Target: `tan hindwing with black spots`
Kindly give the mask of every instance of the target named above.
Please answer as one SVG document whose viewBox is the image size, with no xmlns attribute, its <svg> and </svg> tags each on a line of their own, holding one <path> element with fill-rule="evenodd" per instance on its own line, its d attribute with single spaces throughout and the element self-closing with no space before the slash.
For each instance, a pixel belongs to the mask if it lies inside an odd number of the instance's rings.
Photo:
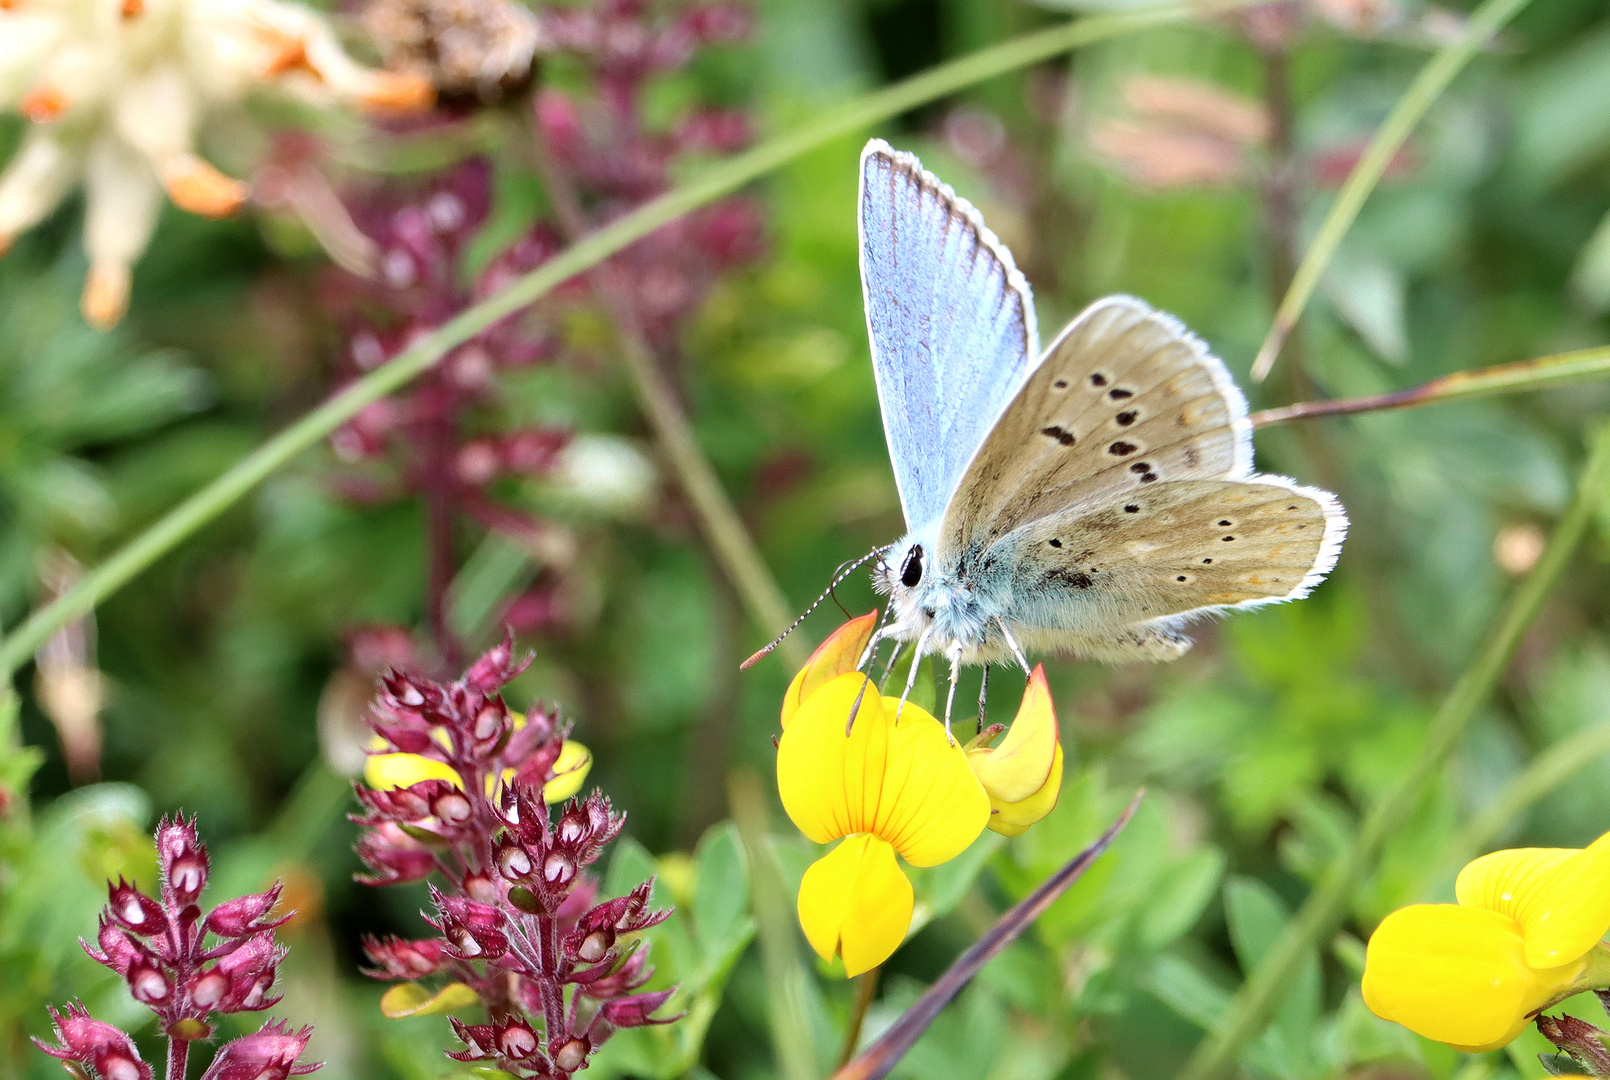
<svg viewBox="0 0 1610 1080">
<path fill-rule="evenodd" d="M 1269 478 L 1249 481 L 1197 480 L 1158 484 L 1128 493 L 1103 509 L 1068 511 L 1034 521 L 1006 541 L 1022 571 L 1015 590 L 1020 600 L 1035 596 L 1037 603 L 1021 604 L 1025 634 L 1036 639 L 1064 628 L 1087 637 L 1199 610 L 1280 600 L 1302 594 L 1333 562 L 1344 524 L 1339 506 L 1328 494 Z"/>
<path fill-rule="evenodd" d="M 1094 510 L 1123 494 L 1181 480 L 1235 478 L 1250 474 L 1250 446 L 1243 399 L 1216 358 L 1177 321 L 1129 297 L 1111 297 L 1092 304 L 1064 330 L 1005 410 L 970 463 L 950 501 L 940 527 L 940 560 L 975 554 L 1022 524 L 1078 507 Z"/>
</svg>

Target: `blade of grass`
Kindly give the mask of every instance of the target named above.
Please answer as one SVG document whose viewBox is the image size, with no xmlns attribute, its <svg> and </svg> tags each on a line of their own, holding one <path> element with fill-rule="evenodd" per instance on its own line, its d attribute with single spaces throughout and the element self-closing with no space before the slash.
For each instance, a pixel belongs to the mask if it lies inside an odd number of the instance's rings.
<svg viewBox="0 0 1610 1080">
<path fill-rule="evenodd" d="M 1223 1021 L 1200 1045 L 1182 1072 L 1182 1080 L 1212 1080 L 1232 1070 L 1243 1047 L 1260 1033 L 1309 950 L 1317 943 L 1330 938 L 1345 915 L 1354 886 L 1365 878 L 1390 833 L 1401 825 L 1458 745 L 1481 704 L 1488 698 L 1552 586 L 1556 583 L 1604 497 L 1610 478 L 1610 423 L 1596 434 L 1588 461 L 1579 478 L 1574 497 L 1538 561 L 1509 600 L 1484 647 L 1451 688 L 1430 723 L 1423 748 L 1403 776 L 1366 812 L 1356 835 L 1324 873 L 1286 931 L 1236 995 Z"/>
<path fill-rule="evenodd" d="M 1491 845 L 1512 822 L 1579 772 L 1610 754 L 1610 721 L 1591 725 L 1548 747 L 1536 756 L 1524 771 L 1513 779 L 1469 822 L 1447 849 L 1444 872 L 1450 874 Z"/>
<path fill-rule="evenodd" d="M 1526 0 L 1486 0 L 1470 17 L 1459 35 L 1440 48 L 1420 71 L 1370 141 L 1333 201 L 1316 237 L 1300 263 L 1252 367 L 1251 379 L 1261 383 L 1269 374 L 1284 343 L 1296 325 L 1330 261 L 1365 202 L 1414 128 L 1473 56 L 1530 1 Z"/>
<path fill-rule="evenodd" d="M 961 89 L 1097 41 L 1148 28 L 1244 6 L 1252 0 L 1229 0 L 1211 3 L 1169 3 L 1122 13 L 1084 18 L 1006 41 L 868 94 L 716 166 L 575 243 L 553 259 L 470 308 L 317 407 L 165 515 L 0 642 L 0 672 L 11 675 L 52 632 L 86 612 L 242 498 L 250 490 L 303 451 L 315 445 L 368 404 L 390 394 L 435 363 L 452 348 L 681 215 L 709 203 L 839 137 L 860 130 Z"/>
<path fill-rule="evenodd" d="M 1377 395 L 1327 401 L 1303 402 L 1256 412 L 1248 418 L 1255 429 L 1307 419 L 1410 408 L 1453 401 L 1545 389 L 1553 386 L 1610 376 L 1610 345 L 1557 354 L 1445 376 L 1411 388 Z"/>
<path fill-rule="evenodd" d="M 883 1080 L 945 1008 L 988 961 L 994 958 L 1065 892 L 1116 839 L 1138 808 L 1145 794 L 1142 788 L 1104 834 L 1005 914 L 943 973 L 939 979 L 868 1048 L 835 1073 L 831 1080 Z"/>
<path fill-rule="evenodd" d="M 741 770 L 729 775 L 728 790 L 730 807 L 750 869 L 754 907 L 768 998 L 768 1012 L 776 1069 L 781 1080 L 816 1080 L 821 1075 L 806 1008 L 808 974 L 801 960 L 798 938 L 783 881 L 767 848 L 769 832 L 767 801 L 759 777 L 751 771 Z"/>
</svg>

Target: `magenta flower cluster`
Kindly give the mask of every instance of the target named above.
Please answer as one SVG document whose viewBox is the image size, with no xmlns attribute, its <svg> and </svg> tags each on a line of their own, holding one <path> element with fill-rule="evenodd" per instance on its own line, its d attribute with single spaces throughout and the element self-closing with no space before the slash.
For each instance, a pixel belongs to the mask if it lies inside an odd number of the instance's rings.
<svg viewBox="0 0 1610 1080">
<path fill-rule="evenodd" d="M 599 0 L 589 5 L 548 5 L 536 11 L 548 52 L 571 57 L 586 69 L 591 90 L 574 96 L 549 88 L 531 96 L 529 140 L 545 179 L 568 190 L 580 219 L 541 217 L 473 275 L 465 274 L 464 254 L 486 223 L 492 202 L 492 169 L 484 159 L 464 160 L 423 184 L 367 191 L 349 200 L 352 220 L 376 247 L 374 281 L 343 275 L 327 291 L 347 334 L 339 378 L 347 382 L 380 365 L 472 304 L 552 259 L 574 233 L 600 227 L 669 189 L 676 160 L 735 152 L 751 139 L 751 125 L 741 111 L 697 108 L 669 131 L 657 131 L 645 120 L 645 88 L 654 77 L 683 68 L 704 48 L 741 42 L 752 30 L 752 15 L 743 3 L 697 3 L 666 11 L 638 0 Z M 535 550 L 555 550 L 555 526 L 498 497 L 501 483 L 549 473 L 571 434 L 562 428 L 511 423 L 499 410 L 501 377 L 525 367 L 558 360 L 570 350 L 561 325 L 567 311 L 594 301 L 593 285 L 608 287 L 611 313 L 630 320 L 666 366 L 674 368 L 678 334 L 720 275 L 756 260 L 763 250 L 763 218 L 756 202 L 739 196 L 681 217 L 616 255 L 592 279 L 568 282 L 537 305 L 505 317 L 452 351 L 404 392 L 369 405 L 333 436 L 333 448 L 351 470 L 337 481 L 346 495 L 361 502 L 421 498 L 426 508 L 427 550 L 426 619 L 438 652 L 451 670 L 462 660 L 446 616 L 446 593 L 456 567 L 455 535 L 465 518 Z M 572 616 L 564 566 L 555 564 L 498 614 L 522 633 L 564 626 Z M 550 202 L 560 206 L 567 197 L 550 190 Z"/>
<path fill-rule="evenodd" d="M 190 1043 L 213 1036 L 216 1015 L 265 1010 L 281 1000 L 272 992 L 284 950 L 273 933 L 290 915 L 273 916 L 281 886 L 224 902 L 204 915 L 199 904 L 211 867 L 193 820 L 163 818 L 155 834 L 160 885 L 156 899 L 123 880 L 109 886 L 109 901 L 101 916 L 95 944 L 83 943 L 87 954 L 123 977 L 133 998 L 154 1012 L 169 1043 L 168 1080 L 184 1080 Z M 51 1009 L 57 1046 L 34 1040 L 46 1053 L 70 1063 L 97 1080 L 150 1080 L 153 1073 L 126 1032 L 93 1018 L 76 1002 L 63 1014 Z M 270 1021 L 258 1032 L 223 1045 L 203 1075 L 203 1080 L 278 1080 L 315 1071 L 320 1065 L 298 1063 L 313 1029 L 296 1031 Z"/>
<path fill-rule="evenodd" d="M 365 945 L 373 977 L 408 981 L 442 974 L 476 992 L 489 1013 L 489 1024 L 451 1023 L 466 1049 L 448 1055 L 464 1062 L 486 1062 L 518 1076 L 560 1080 L 587 1066 L 590 1055 L 617 1029 L 670 1021 L 654 1015 L 674 991 L 641 991 L 652 975 L 646 942 L 631 936 L 664 920 L 670 911 L 649 908 L 652 880 L 623 897 L 597 902 L 596 884 L 586 872 L 625 823 L 600 792 L 566 802 L 554 821 L 542 795 L 564 744 L 564 729 L 554 714 L 535 708 L 518 727 L 497 692 L 523 669 L 507 640 L 476 661 L 462 679 L 448 685 L 395 672 L 382 680 L 370 722 L 388 746 L 384 752 L 417 754 L 450 765 L 463 785 L 430 779 L 397 790 L 356 789 L 366 811 L 358 850 L 374 872 L 367 884 L 390 884 L 439 874 L 444 886 L 430 888 L 434 912 L 427 920 L 440 936 L 423 940 L 369 939 Z"/>
</svg>

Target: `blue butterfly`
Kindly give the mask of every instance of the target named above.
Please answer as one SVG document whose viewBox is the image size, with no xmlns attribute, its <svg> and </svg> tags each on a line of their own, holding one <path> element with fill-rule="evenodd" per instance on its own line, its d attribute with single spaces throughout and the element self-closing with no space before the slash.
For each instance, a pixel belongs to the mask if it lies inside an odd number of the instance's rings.
<svg viewBox="0 0 1610 1080">
<path fill-rule="evenodd" d="M 874 555 L 873 586 L 890 597 L 890 618 L 873 640 L 892 639 L 949 661 L 952 700 L 960 665 L 1016 661 L 1027 672 L 1029 652 L 1061 653 L 1113 662 L 1175 659 L 1192 645 L 1181 628 L 1205 614 L 1304 597 L 1334 567 L 1347 527 L 1346 513 L 1332 494 L 1254 471 L 1246 403 L 1222 363 L 1177 320 L 1125 295 L 1100 299 L 1072 320 L 1042 353 L 1029 287 L 1006 251 L 972 206 L 907 155 L 873 139 L 862 153 L 859 208 L 863 292 L 880 404 L 908 534 Z"/>
</svg>

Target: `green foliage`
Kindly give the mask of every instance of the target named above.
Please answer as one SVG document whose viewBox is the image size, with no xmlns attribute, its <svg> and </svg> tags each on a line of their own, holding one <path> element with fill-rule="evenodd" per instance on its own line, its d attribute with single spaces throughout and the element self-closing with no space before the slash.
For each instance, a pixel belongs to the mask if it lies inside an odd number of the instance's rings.
<svg viewBox="0 0 1610 1080">
<path fill-rule="evenodd" d="M 1069 764 L 1053 814 L 1016 841 L 987 833 L 957 861 L 915 873 L 915 932 L 886 968 L 862 1041 L 887 1027 L 970 941 L 1099 834 L 1142 783 L 1147 801 L 1109 854 L 979 975 L 898 1067 L 899 1077 L 1010 1080 L 1175 1078 L 1366 817 L 1421 753 L 1438 700 L 1471 660 L 1538 542 L 1555 528 L 1610 390 L 1590 382 L 1569 388 L 1260 432 L 1259 466 L 1338 491 L 1354 524 L 1337 574 L 1310 599 L 1194 627 L 1196 651 L 1171 668 L 1119 669 L 1049 663 Z M 1274 308 L 1262 149 L 1242 152 L 1219 186 L 1137 185 L 1092 145 L 1091 131 L 1130 114 L 1125 80 L 1143 73 L 1197 81 L 1259 99 L 1270 70 L 1230 19 L 1130 33 L 967 90 L 879 128 L 977 203 L 1033 282 L 1046 333 L 1102 293 L 1130 291 L 1178 314 L 1220 354 L 1258 407 L 1400 389 L 1456 371 L 1594 345 L 1610 327 L 1610 22 L 1596 0 L 1534 4 L 1441 95 L 1347 235 L 1269 385 L 1245 380 Z M 420 934 L 421 893 L 356 887 L 343 770 L 360 736 L 344 639 L 359 626 L 421 623 L 422 523 L 417 506 L 344 498 L 333 454 L 311 451 L 150 568 L 95 612 L 96 663 L 107 679 L 101 783 L 74 789 L 32 680 L 0 703 L 0 792 L 27 793 L 0 817 L 0 1075 L 59 1076 L 24 1040 L 46 1030 L 45 1004 L 79 996 L 103 1019 L 138 1022 L 132 1001 L 75 943 L 93 932 L 105 876 L 150 874 L 143 829 L 160 812 L 199 812 L 223 890 L 287 878 L 298 896 L 281 1016 L 315 1022 L 329 1080 L 488 1076 L 445 1059 L 443 1018 L 382 1019 L 378 985 L 355 974 L 358 933 Z M 679 1023 L 619 1033 L 592 1065 L 599 1076 L 752 1080 L 778 1075 L 747 860 L 724 806 L 730 768 L 770 772 L 784 670 L 775 657 L 740 677 L 736 664 L 772 630 L 750 626 L 640 420 L 607 317 L 580 307 L 562 322 L 563 363 L 499 379 L 497 419 L 564 426 L 644 469 L 646 496 L 613 502 L 556 481 L 511 481 L 500 496 L 567 529 L 563 626 L 521 640 L 538 655 L 510 702 L 557 701 L 597 758 L 592 777 L 631 818 L 601 883 L 610 895 L 655 876 L 655 902 L 677 912 L 644 936 Z M 256 239 L 279 225 L 164 217 L 122 330 L 98 335 L 75 314 L 82 259 L 64 248 L 71 208 L 0 261 L 0 623 L 9 630 L 41 597 L 40 558 L 61 549 L 89 566 L 327 396 L 336 341 L 317 252 Z M 755 267 L 720 280 L 667 363 L 699 440 L 788 597 L 803 607 L 837 564 L 903 531 L 870 376 L 856 257 L 855 130 L 763 177 L 769 250 Z M 1496 1080 L 1544 1075 L 1536 1038 L 1476 1061 L 1372 1017 L 1357 992 L 1365 940 L 1382 914 L 1403 903 L 1446 899 L 1483 810 L 1512 806 L 1479 845 L 1580 845 L 1610 828 L 1610 756 L 1575 764 L 1532 791 L 1527 768 L 1610 717 L 1608 510 L 1590 538 L 1453 756 L 1348 891 L 1344 929 L 1304 949 L 1270 1023 L 1238 1056 L 1257 1080 L 1373 1075 Z M 904 74 L 1101 3 L 1001 0 L 767 0 L 757 42 L 656 88 L 649 115 L 667 129 L 707 99 L 750 107 L 762 132 L 784 137 Z M 1311 12 L 1289 55 L 1299 175 L 1298 249 L 1318 230 L 1347 163 L 1405 93 L 1441 17 L 1407 9 L 1381 41 L 1351 37 Z M 460 523 L 451 618 L 471 649 L 496 638 L 504 603 L 560 564 L 547 552 Z M 479 266 L 547 202 L 521 148 L 488 143 L 497 179 L 492 222 L 468 259 Z M 856 991 L 794 939 L 810 984 L 793 999 L 823 1063 L 837 1060 Z M 816 851 L 774 810 L 769 855 L 790 898 Z M 995 672 L 989 718 L 1009 718 L 1016 677 Z M 920 666 L 911 700 L 933 709 L 947 687 Z M 968 734 L 978 675 L 968 671 L 957 696 L 958 734 Z M 879 603 L 858 577 L 837 591 L 855 615 Z M 840 618 L 828 608 L 803 630 L 818 639 Z"/>
</svg>

